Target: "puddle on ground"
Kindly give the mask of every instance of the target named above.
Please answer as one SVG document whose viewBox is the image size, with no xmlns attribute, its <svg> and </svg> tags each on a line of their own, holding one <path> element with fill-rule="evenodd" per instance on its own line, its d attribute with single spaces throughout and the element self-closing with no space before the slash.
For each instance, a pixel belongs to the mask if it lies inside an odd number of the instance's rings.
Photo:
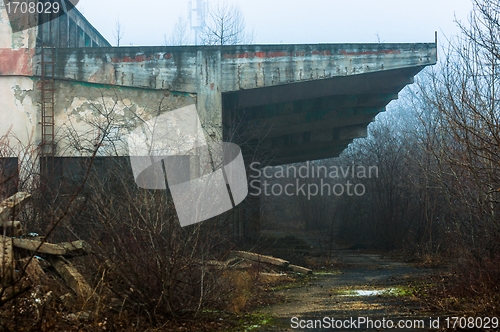
<svg viewBox="0 0 500 332">
<path fill-rule="evenodd" d="M 387 295 L 391 295 L 395 296 L 398 295 L 398 289 L 394 288 L 384 288 L 386 289 L 368 290 L 364 289 L 354 290 L 347 290 L 343 291 L 338 295 L 343 296 L 376 296 Z"/>
</svg>

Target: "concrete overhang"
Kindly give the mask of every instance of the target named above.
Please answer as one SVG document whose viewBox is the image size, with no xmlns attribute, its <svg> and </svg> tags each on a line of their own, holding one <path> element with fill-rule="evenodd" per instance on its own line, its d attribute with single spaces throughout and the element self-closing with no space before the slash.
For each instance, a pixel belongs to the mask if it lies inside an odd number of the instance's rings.
<svg viewBox="0 0 500 332">
<path fill-rule="evenodd" d="M 196 94 L 199 112 L 218 116 L 223 126 L 224 139 L 234 141 L 249 149 L 264 148 L 275 151 L 272 165 L 335 157 L 355 138 L 365 136 L 367 126 L 406 85 L 412 83 L 414 76 L 426 66 L 435 64 L 437 60 L 436 43 L 419 43 L 415 44 L 327 44 L 214 46 L 89 48 L 61 48 L 55 50 L 55 79 L 158 90 L 175 91 Z M 41 71 L 35 60 L 35 75 Z"/>
<path fill-rule="evenodd" d="M 390 101 L 398 98 L 398 93 L 407 85 L 413 83 L 413 77 L 426 66 L 437 63 L 436 44 L 388 44 L 334 45 L 339 51 L 335 54 L 343 54 L 343 58 L 336 58 L 327 64 L 322 60 L 320 69 L 309 69 L 311 73 L 324 72 L 322 77 L 310 76 L 308 80 L 301 80 L 250 89 L 242 89 L 223 93 L 223 105 L 225 125 L 229 138 L 234 137 L 243 147 L 246 143 L 250 152 L 258 149 L 272 151 L 273 155 L 269 164 L 274 165 L 337 157 L 353 139 L 366 136 L 367 126 L 379 112 L 385 111 L 385 107 Z M 243 122 L 239 132 L 231 132 L 232 122 Z M 337 75 L 330 75 L 332 67 L 337 69 Z M 334 54 L 323 49 L 320 53 Z M 331 50 L 332 45 L 325 45 L 326 49 Z"/>
</svg>

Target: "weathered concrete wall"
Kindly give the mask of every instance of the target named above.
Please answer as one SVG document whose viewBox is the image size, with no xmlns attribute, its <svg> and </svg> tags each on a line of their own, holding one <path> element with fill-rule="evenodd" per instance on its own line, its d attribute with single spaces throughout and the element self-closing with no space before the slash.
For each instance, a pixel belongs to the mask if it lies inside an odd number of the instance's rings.
<svg viewBox="0 0 500 332">
<path fill-rule="evenodd" d="M 104 156 L 128 155 L 128 150 L 125 140 L 126 135 L 142 122 L 150 119 L 162 113 L 196 103 L 196 95 L 187 93 L 114 86 L 65 81 L 56 81 L 55 110 L 55 119 L 56 135 L 55 140 L 57 145 L 56 152 L 57 156 L 90 156 L 99 142 L 103 140 L 99 150 L 99 155 Z"/>
<path fill-rule="evenodd" d="M 33 75 L 32 62 L 35 53 L 36 39 L 36 29 L 30 29 L 14 33 L 13 34 L 3 0 L 0 0 L 0 138 L 10 132 L 11 136 L 9 143 L 16 151 L 22 146 L 27 146 L 33 142 L 38 120 L 38 112 L 36 84 L 37 79 L 30 77 Z"/>
<path fill-rule="evenodd" d="M 435 44 L 321 44 L 317 45 L 257 45 L 210 47 L 138 47 L 86 49 L 58 49 L 58 69 L 56 74 L 60 78 L 126 86 L 135 86 L 156 89 L 174 89 L 180 91 L 201 93 L 205 85 L 211 91 L 225 92 L 325 79 L 334 77 L 352 75 L 435 64 L 436 52 Z M 102 73 L 114 73 L 114 79 L 110 80 L 110 76 Z"/>
<path fill-rule="evenodd" d="M 235 46 L 231 49 L 222 50 L 222 86 L 224 92 L 265 87 L 345 76 L 397 69 L 408 67 L 423 66 L 435 63 L 436 51 L 435 44 L 313 44 L 311 45 L 269 45 L 263 46 L 255 45 Z"/>
<path fill-rule="evenodd" d="M 0 76 L 5 75 L 31 76 L 33 72 L 32 67 L 32 61 L 35 53 L 37 28 L 25 30 L 19 32 L 13 33 L 9 21 L 9 19 L 3 0 L 0 0 Z"/>
<path fill-rule="evenodd" d="M 9 141 L 10 145 L 15 149 L 35 143 L 36 139 L 36 130 L 38 126 L 39 117 L 38 106 L 38 94 L 35 87 L 35 79 L 27 77 L 11 76 L 0 76 L 0 138 L 8 133 L 11 137 Z"/>
<path fill-rule="evenodd" d="M 197 102 L 197 108 L 201 118 L 207 128 L 213 128 L 213 132 L 220 132 L 221 122 L 221 89 L 219 85 L 221 78 L 221 69 L 220 52 L 215 48 L 177 47 L 127 47 L 123 48 L 80 48 L 58 49 L 56 55 L 56 77 L 61 79 L 109 85 L 135 87 L 153 90 L 179 91 L 198 95 Z M 37 66 L 36 73 L 40 72 L 39 66 Z M 41 61 L 37 58 L 37 64 Z"/>
</svg>

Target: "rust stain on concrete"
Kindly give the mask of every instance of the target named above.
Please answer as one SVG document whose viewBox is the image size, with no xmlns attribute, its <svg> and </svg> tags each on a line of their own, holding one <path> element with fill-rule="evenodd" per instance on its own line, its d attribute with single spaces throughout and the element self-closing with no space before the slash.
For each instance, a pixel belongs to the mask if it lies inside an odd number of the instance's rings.
<svg viewBox="0 0 500 332">
<path fill-rule="evenodd" d="M 345 50 L 340 50 L 340 52 L 339 53 L 343 55 L 355 56 L 360 55 L 376 55 L 395 54 L 400 54 L 401 52 L 401 50 L 396 50 L 391 49 L 387 50 L 383 50 L 367 51 L 362 51 L 348 52 Z"/>
<path fill-rule="evenodd" d="M 33 76 L 33 70 L 32 66 L 31 61 L 34 55 L 35 51 L 34 49 L 8 49 L 4 48 L 0 50 L 0 75 L 8 75 Z"/>
</svg>

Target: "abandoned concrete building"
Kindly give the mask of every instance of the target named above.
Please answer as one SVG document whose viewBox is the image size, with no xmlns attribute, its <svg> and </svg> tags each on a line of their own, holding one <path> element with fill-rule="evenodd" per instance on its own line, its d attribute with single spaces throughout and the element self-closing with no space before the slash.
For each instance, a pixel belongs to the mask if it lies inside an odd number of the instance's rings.
<svg viewBox="0 0 500 332">
<path fill-rule="evenodd" d="M 151 119 L 156 114 L 195 104 L 207 136 L 217 140 L 232 141 L 241 145 L 247 162 L 252 158 L 266 165 L 279 165 L 335 157 L 355 138 L 365 136 L 368 125 L 406 85 L 412 83 L 413 77 L 425 67 L 437 63 L 436 43 L 386 44 L 321 44 L 151 47 L 112 47 L 77 9 L 40 26 L 17 32 L 12 31 L 3 1 L 0 1 L 0 135 L 11 137 L 9 144 L 37 147 L 40 157 L 62 161 L 88 157 L 103 134 L 103 127 L 110 129 L 97 157 L 127 156 L 127 147 L 120 139 L 134 128 L 138 120 Z M 113 122 L 111 128 L 99 124 Z M 241 234 L 243 225 L 235 231 Z M 18 158 L 15 153 L 7 157 Z"/>
</svg>

